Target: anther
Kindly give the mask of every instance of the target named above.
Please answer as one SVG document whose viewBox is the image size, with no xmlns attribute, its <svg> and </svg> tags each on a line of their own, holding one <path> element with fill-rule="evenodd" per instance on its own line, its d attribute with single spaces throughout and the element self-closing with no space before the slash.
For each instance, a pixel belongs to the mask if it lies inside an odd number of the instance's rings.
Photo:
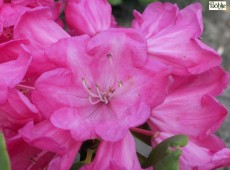
<svg viewBox="0 0 230 170">
<path fill-rule="evenodd" d="M 110 53 L 108 54 L 107 55 L 108 58 L 112 58 L 113 55 Z"/>
<path fill-rule="evenodd" d="M 118 86 L 121 87 L 123 86 L 123 82 L 121 81 L 122 80 L 118 81 Z"/>
</svg>

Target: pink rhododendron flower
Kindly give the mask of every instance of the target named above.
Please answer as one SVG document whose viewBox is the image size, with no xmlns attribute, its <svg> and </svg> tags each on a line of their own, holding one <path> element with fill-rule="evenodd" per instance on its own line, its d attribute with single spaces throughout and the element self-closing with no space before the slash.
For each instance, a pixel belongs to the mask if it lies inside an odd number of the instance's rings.
<svg viewBox="0 0 230 170">
<path fill-rule="evenodd" d="M 198 3 L 190 5 L 183 9 L 179 11 L 178 7 L 169 3 L 164 3 L 157 2 L 155 3 L 151 3 L 145 10 L 143 14 L 141 14 L 136 11 L 134 13 L 135 18 L 131 26 L 143 33 L 147 40 L 148 48 L 148 52 L 149 56 L 168 65 L 174 66 L 173 73 L 179 75 L 198 74 L 206 71 L 211 68 L 220 65 L 221 59 L 217 53 L 212 49 L 204 44 L 199 39 L 203 30 L 201 9 L 201 5 Z"/>
<path fill-rule="evenodd" d="M 65 68 L 60 68 L 43 74 L 37 81 L 32 95 L 32 99 L 35 104 L 47 118 L 51 117 L 51 122 L 57 127 L 63 129 L 70 130 L 73 136 L 77 140 L 85 140 L 99 137 L 105 140 L 114 141 L 120 140 L 127 132 L 129 127 L 138 126 L 146 121 L 150 113 L 151 108 L 161 103 L 165 96 L 167 88 L 169 69 L 155 63 L 150 66 L 144 65 L 146 56 L 145 51 L 145 44 L 142 38 L 134 30 L 120 29 L 112 29 L 99 34 L 91 39 L 87 36 L 65 39 L 57 43 L 48 49 L 46 53 L 57 64 L 59 60 L 61 66 L 66 65 Z M 117 44 L 118 40 L 121 43 Z"/>
<path fill-rule="evenodd" d="M 80 35 L 85 34 L 92 36 L 98 33 L 99 32 L 106 30 L 111 27 L 115 25 L 115 22 L 112 15 L 112 10 L 110 4 L 106 1 L 108 0 L 76 0 L 67 0 L 66 2 L 66 6 L 65 10 L 66 14 L 66 20 L 71 29 L 73 29 L 74 34 Z"/>
</svg>

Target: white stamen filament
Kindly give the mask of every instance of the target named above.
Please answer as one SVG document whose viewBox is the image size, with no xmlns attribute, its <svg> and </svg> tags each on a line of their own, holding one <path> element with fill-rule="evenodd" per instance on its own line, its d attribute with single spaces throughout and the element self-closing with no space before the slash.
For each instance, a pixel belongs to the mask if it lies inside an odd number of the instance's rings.
<svg viewBox="0 0 230 170">
<path fill-rule="evenodd" d="M 90 95 L 89 98 L 90 103 L 94 105 L 95 104 L 99 103 L 101 100 L 92 101 L 92 99 Z"/>
<path fill-rule="evenodd" d="M 84 78 L 82 78 L 82 83 L 85 89 L 89 94 L 89 95 L 93 97 L 98 98 L 99 96 L 91 92 L 90 88 L 88 87 Z"/>
<path fill-rule="evenodd" d="M 111 68 L 112 73 L 114 78 L 115 78 L 114 82 L 112 86 L 113 88 L 115 86 L 117 81 L 117 77 L 115 72 L 113 60 L 113 56 L 110 52 L 108 55 L 107 53 L 107 59 L 108 57 Z"/>
<path fill-rule="evenodd" d="M 31 162 L 30 166 L 26 169 L 29 170 L 31 170 L 38 160 L 48 152 L 46 151 L 42 151 L 42 152 L 38 154 L 33 156 L 34 157 L 29 158 L 29 159 Z"/>
<path fill-rule="evenodd" d="M 91 104 L 96 104 L 100 102 L 102 102 L 106 104 L 109 102 L 110 96 L 109 98 L 109 93 L 110 93 L 115 92 L 114 91 L 113 89 L 112 92 L 111 91 L 111 88 L 110 91 L 106 92 L 105 92 L 101 90 L 99 85 L 97 83 L 95 86 L 97 94 L 93 93 L 87 85 L 85 80 L 83 77 L 82 82 L 83 86 L 86 91 L 87 91 L 89 96 L 88 97 L 89 100 Z M 93 100 L 94 99 L 96 100 Z"/>
<path fill-rule="evenodd" d="M 103 100 L 101 92 L 98 85 L 96 83 L 96 89 L 98 94 L 101 101 Z"/>
<path fill-rule="evenodd" d="M 29 89 L 30 90 L 34 90 L 35 88 L 30 86 L 19 84 L 15 85 L 20 88 Z"/>
</svg>

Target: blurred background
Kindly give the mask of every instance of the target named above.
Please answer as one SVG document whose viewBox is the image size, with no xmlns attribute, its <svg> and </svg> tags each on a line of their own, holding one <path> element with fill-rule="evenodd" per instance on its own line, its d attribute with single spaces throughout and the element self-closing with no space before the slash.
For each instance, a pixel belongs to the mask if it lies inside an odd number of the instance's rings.
<svg viewBox="0 0 230 170">
<path fill-rule="evenodd" d="M 198 2 L 202 3 L 203 9 L 203 13 L 204 31 L 202 36 L 202 40 L 208 45 L 216 50 L 221 55 L 223 60 L 221 65 L 228 71 L 230 71 L 230 0 L 221 0 L 226 2 L 227 6 L 227 10 L 209 10 L 209 0 L 157 0 L 162 2 L 166 2 L 177 3 L 180 8 L 183 8 L 191 3 Z M 132 13 L 133 9 L 137 9 L 138 11 L 142 12 L 147 4 L 156 0 L 109 0 L 113 7 L 113 13 L 116 18 L 119 25 L 128 26 L 130 25 L 132 18 Z M 230 149 L 230 116 L 229 114 L 224 123 L 217 133 L 217 135 L 221 137 L 225 142 Z M 219 101 L 224 104 L 230 112 L 230 86 L 225 91 L 222 96 L 218 97 Z M 226 168 L 223 170 L 230 170 L 230 167 Z M 214 0 L 217 1 L 219 0 Z"/>
</svg>

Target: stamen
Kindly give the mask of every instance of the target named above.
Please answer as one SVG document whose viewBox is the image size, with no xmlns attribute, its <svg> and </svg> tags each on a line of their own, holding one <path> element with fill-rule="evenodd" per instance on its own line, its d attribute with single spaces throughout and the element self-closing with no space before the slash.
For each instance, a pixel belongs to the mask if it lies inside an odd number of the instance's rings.
<svg viewBox="0 0 230 170">
<path fill-rule="evenodd" d="M 30 86 L 19 84 L 17 84 L 16 87 L 21 88 L 23 88 L 31 90 L 35 90 L 35 88 Z"/>
<path fill-rule="evenodd" d="M 82 78 L 82 83 L 84 88 L 88 93 L 88 98 L 91 104 L 96 104 L 100 102 L 102 102 L 106 104 L 108 104 L 111 98 L 111 96 L 115 91 L 118 82 L 118 86 L 121 87 L 123 86 L 123 82 L 120 80 L 121 81 L 117 81 L 117 78 L 115 73 L 114 64 L 112 59 L 112 55 L 110 52 L 107 56 L 109 60 L 110 66 L 111 66 L 112 76 L 114 77 L 114 81 L 112 86 L 108 86 L 110 87 L 105 91 L 102 90 L 98 84 L 95 85 L 93 90 L 88 86 L 87 85 L 85 78 Z"/>
<path fill-rule="evenodd" d="M 92 97 L 91 99 L 92 96 L 89 96 L 89 99 L 90 103 L 95 105 L 96 104 L 100 102 L 101 100 L 92 101 Z"/>
<path fill-rule="evenodd" d="M 111 58 L 112 56 L 112 54 L 110 53 L 106 55 L 108 56 L 106 57 Z"/>
<path fill-rule="evenodd" d="M 31 170 L 38 160 L 47 153 L 47 151 L 42 151 L 41 153 L 37 154 L 36 154 L 32 157 L 29 158 L 29 159 L 31 162 L 30 166 L 26 169 L 29 170 Z"/>
<path fill-rule="evenodd" d="M 118 81 L 118 86 L 121 87 L 123 86 L 123 82 L 121 81 L 122 80 Z"/>
<path fill-rule="evenodd" d="M 110 86 L 109 91 L 111 94 L 115 92 L 115 89 L 112 89 Z"/>
<path fill-rule="evenodd" d="M 96 83 L 96 89 L 99 96 L 100 100 L 103 100 L 103 98 L 101 94 L 100 88 Z"/>
<path fill-rule="evenodd" d="M 103 96 L 103 103 L 104 101 L 107 105 L 108 101 L 109 103 L 108 99 L 108 95 L 106 94 L 104 95 Z"/>
<path fill-rule="evenodd" d="M 82 82 L 83 86 L 87 92 L 88 92 L 90 96 L 95 97 L 99 97 L 99 96 L 91 92 L 90 88 L 88 87 L 84 78 L 82 78 Z"/>
<path fill-rule="evenodd" d="M 108 57 L 109 61 L 111 67 L 112 73 L 115 79 L 113 84 L 112 86 L 113 88 L 116 84 L 117 78 L 115 72 L 113 60 L 113 59 L 112 55 L 113 56 L 110 52 L 108 55 L 107 53 L 107 59 Z"/>
</svg>

